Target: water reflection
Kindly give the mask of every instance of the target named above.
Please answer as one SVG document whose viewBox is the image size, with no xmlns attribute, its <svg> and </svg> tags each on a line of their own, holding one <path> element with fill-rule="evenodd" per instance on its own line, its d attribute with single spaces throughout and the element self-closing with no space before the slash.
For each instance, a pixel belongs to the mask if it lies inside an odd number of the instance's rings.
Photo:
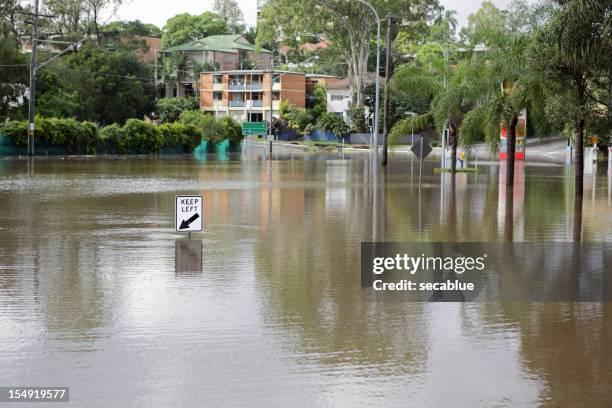
<svg viewBox="0 0 612 408">
<path fill-rule="evenodd" d="M 182 239 L 175 241 L 175 272 L 177 276 L 192 275 L 197 275 L 202 273 L 202 247 L 203 249 L 202 241 L 198 240 L 188 240 Z"/>
<path fill-rule="evenodd" d="M 379 239 L 400 242 L 437 241 L 568 241 L 573 235 L 573 187 L 562 167 L 517 166 L 515 190 L 505 188 L 504 166 L 479 163 L 481 174 L 433 175 L 437 162 L 424 162 L 420 178 L 417 162 L 392 160 L 385 171 L 375 169 L 367 157 L 275 152 L 271 161 L 262 149 L 248 160 L 185 159 L 36 160 L 36 174 L 29 178 L 25 160 L 5 160 L 0 167 L 0 338 L 0 378 L 10 384 L 48 384 L 50 380 L 71 386 L 74 406 L 125 406 L 125 398 L 141 406 L 251 405 L 264 406 L 396 406 L 420 403 L 429 406 L 487 406 L 502 405 L 605 406 L 609 399 L 612 310 L 605 304 L 443 304 L 370 302 L 362 299 L 359 276 L 360 242 Z M 581 229 L 583 241 L 612 241 L 609 179 L 599 176 L 584 208 Z M 174 197 L 178 193 L 203 194 L 205 232 L 185 248 L 174 231 Z M 559 284 L 581 286 L 585 277 L 570 277 Z M 515 283 L 524 291 L 535 279 L 526 276 Z"/>
</svg>

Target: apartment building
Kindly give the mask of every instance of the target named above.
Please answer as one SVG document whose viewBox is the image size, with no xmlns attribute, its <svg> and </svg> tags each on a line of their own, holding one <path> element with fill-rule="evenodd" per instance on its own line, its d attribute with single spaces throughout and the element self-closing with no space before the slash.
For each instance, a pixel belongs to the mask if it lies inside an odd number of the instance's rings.
<svg viewBox="0 0 612 408">
<path fill-rule="evenodd" d="M 180 64 L 176 66 L 176 72 L 174 76 L 179 79 L 166 82 L 166 97 L 195 95 L 198 87 L 197 73 L 204 69 L 215 69 L 221 71 L 243 69 L 254 65 L 261 69 L 268 69 L 271 61 L 271 52 L 264 49 L 258 49 L 241 35 L 213 35 L 181 45 L 165 49 L 161 52 L 162 58 L 179 57 Z"/>
<path fill-rule="evenodd" d="M 248 121 L 253 122 L 270 121 L 270 95 L 272 98 L 272 109 L 274 117 L 278 117 L 278 110 L 281 101 L 285 100 L 290 102 L 299 108 L 304 108 L 306 101 L 306 81 L 305 74 L 292 72 L 275 72 L 272 79 L 269 71 L 259 70 L 232 70 L 228 71 L 203 72 L 200 76 L 200 101 L 202 110 L 213 113 L 217 116 L 229 116 L 241 122 Z M 270 87 L 272 81 L 272 94 L 270 94 Z"/>
</svg>

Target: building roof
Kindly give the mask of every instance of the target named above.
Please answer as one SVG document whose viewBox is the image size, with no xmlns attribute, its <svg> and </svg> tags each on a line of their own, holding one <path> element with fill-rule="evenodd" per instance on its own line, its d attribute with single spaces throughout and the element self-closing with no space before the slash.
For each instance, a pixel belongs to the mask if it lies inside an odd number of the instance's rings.
<svg viewBox="0 0 612 408">
<path fill-rule="evenodd" d="M 271 51 L 264 49 L 260 49 L 258 50 L 256 46 L 248 42 L 242 35 L 235 34 L 233 35 L 214 35 L 176 46 L 167 48 L 163 52 L 197 51 L 210 51 L 233 52 L 236 50 L 255 51 L 267 53 Z"/>
<path fill-rule="evenodd" d="M 299 49 L 302 51 L 309 52 L 314 52 L 322 49 L 326 49 L 329 48 L 330 43 L 326 40 L 322 40 L 317 43 L 305 43 L 301 45 L 300 45 Z"/>
<path fill-rule="evenodd" d="M 268 74 L 271 72 L 268 70 L 257 69 L 259 70 L 230 70 L 208 71 L 204 71 L 200 74 L 211 74 L 216 75 L 229 74 L 233 75 L 250 74 Z M 292 71 L 274 70 L 274 74 L 283 74 L 306 75 L 305 73 Z"/>
</svg>

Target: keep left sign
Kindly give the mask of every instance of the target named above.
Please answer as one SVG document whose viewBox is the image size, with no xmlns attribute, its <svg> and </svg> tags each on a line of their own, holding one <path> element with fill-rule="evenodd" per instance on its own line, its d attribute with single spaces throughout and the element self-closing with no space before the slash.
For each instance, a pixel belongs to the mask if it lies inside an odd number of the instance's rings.
<svg viewBox="0 0 612 408">
<path fill-rule="evenodd" d="M 203 196 L 176 196 L 176 221 L 175 223 L 176 231 L 183 232 L 202 231 L 203 207 Z"/>
</svg>

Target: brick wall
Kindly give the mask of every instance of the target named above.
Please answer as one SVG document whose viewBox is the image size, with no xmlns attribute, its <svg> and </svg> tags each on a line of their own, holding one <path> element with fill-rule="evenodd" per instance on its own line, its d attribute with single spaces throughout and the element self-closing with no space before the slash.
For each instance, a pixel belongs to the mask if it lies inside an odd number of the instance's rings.
<svg viewBox="0 0 612 408">
<path fill-rule="evenodd" d="M 233 70 L 238 68 L 237 65 L 239 63 L 238 58 L 238 54 L 222 52 L 218 51 L 214 51 L 214 60 L 218 65 L 220 70 Z"/>
<path fill-rule="evenodd" d="M 261 52 L 248 51 L 246 55 L 249 61 L 257 65 L 256 69 L 269 69 L 270 61 L 271 59 L 270 54 Z"/>
<path fill-rule="evenodd" d="M 213 106 L 213 85 L 212 74 L 202 74 L 200 77 L 200 102 L 201 108 L 208 108 Z"/>
<path fill-rule="evenodd" d="M 305 108 L 305 99 L 306 93 L 304 75 L 294 74 L 287 73 L 281 76 L 281 100 L 287 100 L 299 108 Z"/>
</svg>

